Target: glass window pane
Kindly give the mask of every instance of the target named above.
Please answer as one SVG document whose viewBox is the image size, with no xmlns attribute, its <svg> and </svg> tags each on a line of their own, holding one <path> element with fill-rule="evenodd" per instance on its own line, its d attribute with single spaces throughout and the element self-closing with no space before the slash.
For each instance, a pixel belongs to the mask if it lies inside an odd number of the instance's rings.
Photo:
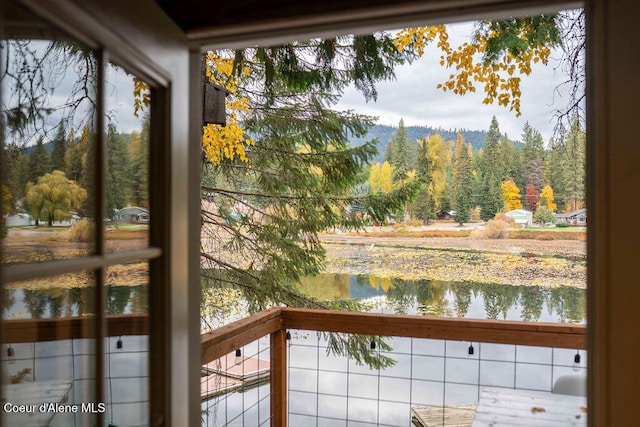
<svg viewBox="0 0 640 427">
<path fill-rule="evenodd" d="M 4 287 L 3 316 L 5 332 L 1 355 L 2 369 L 9 379 L 3 386 L 2 394 L 11 405 L 37 405 L 28 415 L 4 411 L 5 422 L 9 425 L 28 424 L 39 425 L 92 425 L 96 422 L 94 412 L 81 410 L 83 404 L 96 404 L 95 393 L 95 338 L 95 326 L 93 313 L 95 281 L 92 272 L 83 272 L 44 279 L 10 283 Z M 79 405 L 78 413 L 57 413 L 49 408 L 39 408 L 44 403 Z"/>
<path fill-rule="evenodd" d="M 1 42 L 4 59 L 0 73 L 0 112 L 3 121 L 1 170 L 2 208 L 2 263 L 15 264 L 76 257 L 92 252 L 95 197 L 93 185 L 96 156 L 95 149 L 95 116 L 97 59 L 93 51 L 14 6 L 7 4 L 7 22 L 28 22 L 22 27 L 9 25 Z M 33 28 L 41 29 L 35 37 Z"/>
<path fill-rule="evenodd" d="M 107 69 L 106 78 L 107 82 L 106 111 L 106 160 L 105 191 L 106 201 L 104 218 L 105 218 L 106 251 L 128 250 L 149 246 L 149 224 L 151 217 L 149 206 L 149 135 L 150 131 L 149 112 L 149 89 L 145 83 L 119 66 L 111 64 Z"/>
<path fill-rule="evenodd" d="M 5 284 L 3 291 L 3 309 L 2 316 L 4 320 L 80 317 L 85 317 L 94 313 L 94 296 L 95 292 L 93 274 L 89 272 L 81 272 L 52 277 Z"/>
<path fill-rule="evenodd" d="M 138 262 L 128 264 L 111 266 L 106 271 L 106 291 L 105 312 L 107 319 L 107 337 L 105 337 L 105 395 L 107 406 L 105 420 L 118 425 L 149 425 L 149 337 L 145 325 L 148 306 L 149 262 Z M 114 316 L 118 317 L 117 330 L 114 325 Z"/>
</svg>

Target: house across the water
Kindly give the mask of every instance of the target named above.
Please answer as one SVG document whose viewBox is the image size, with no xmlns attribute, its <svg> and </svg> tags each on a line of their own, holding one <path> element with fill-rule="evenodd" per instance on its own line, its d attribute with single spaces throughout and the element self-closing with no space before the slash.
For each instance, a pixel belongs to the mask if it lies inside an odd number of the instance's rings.
<svg viewBox="0 0 640 427">
<path fill-rule="evenodd" d="M 566 223 L 577 226 L 587 226 L 587 208 L 583 208 L 569 213 L 561 214 L 557 214 L 555 215 L 557 223 Z"/>
<path fill-rule="evenodd" d="M 509 217 L 514 219 L 515 223 L 525 227 L 530 227 L 533 223 L 533 214 L 530 210 L 518 209 L 517 210 L 513 210 L 505 213 L 505 215 Z"/>
<path fill-rule="evenodd" d="M 150 215 L 148 209 L 142 207 L 132 206 L 128 206 L 114 212 L 113 220 L 118 222 L 141 223 L 148 223 L 150 219 Z"/>
</svg>

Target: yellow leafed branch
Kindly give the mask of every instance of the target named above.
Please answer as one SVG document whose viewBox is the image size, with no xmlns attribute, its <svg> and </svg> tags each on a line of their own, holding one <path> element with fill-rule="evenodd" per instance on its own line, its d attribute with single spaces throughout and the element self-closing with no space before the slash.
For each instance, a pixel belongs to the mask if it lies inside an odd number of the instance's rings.
<svg viewBox="0 0 640 427">
<path fill-rule="evenodd" d="M 460 95 L 476 91 L 476 84 L 481 85 L 485 95 L 483 102 L 488 105 L 495 102 L 516 112 L 517 117 L 521 114 L 520 107 L 521 89 L 520 91 L 521 75 L 530 75 L 532 64 L 540 62 L 547 65 L 551 49 L 546 45 L 535 45 L 518 56 L 514 56 L 508 52 L 504 53 L 497 61 L 487 63 L 482 60 L 482 56 L 487 50 L 488 40 L 490 36 L 479 34 L 472 43 L 464 43 L 455 49 L 450 46 L 446 26 L 437 26 L 406 28 L 397 33 L 395 43 L 399 50 L 414 49 L 420 56 L 424 54 L 424 49 L 429 42 L 438 39 L 437 46 L 442 52 L 439 65 L 452 69 L 449 79 L 443 83 L 438 84 L 437 88 Z M 526 37 L 523 31 L 520 36 L 526 43 Z"/>
<path fill-rule="evenodd" d="M 240 123 L 241 116 L 249 112 L 249 99 L 238 94 L 238 79 L 247 78 L 249 72 L 246 68 L 240 76 L 233 76 L 233 59 L 225 58 L 213 52 L 208 52 L 206 59 L 206 78 L 224 87 L 229 91 L 231 96 L 227 97 L 225 101 L 227 113 L 227 126 L 214 125 L 210 124 L 203 127 L 202 145 L 207 158 L 212 164 L 217 165 L 224 159 L 233 160 L 237 158 L 243 162 L 247 162 L 246 148 L 254 144 L 253 140 L 247 136 Z M 134 113 L 138 118 L 138 113 L 149 106 L 150 98 L 149 86 L 141 80 L 134 77 Z"/>
<path fill-rule="evenodd" d="M 232 160 L 238 157 L 242 162 L 247 162 L 246 147 L 253 145 L 253 140 L 247 136 L 239 121 L 243 114 L 249 113 L 249 99 L 238 94 L 238 80 L 248 77 L 249 70 L 245 68 L 240 76 L 234 76 L 233 69 L 233 59 L 225 58 L 214 52 L 208 52 L 206 59 L 206 78 L 226 88 L 232 94 L 225 101 L 228 114 L 226 126 L 210 125 L 205 126 L 203 130 L 203 147 L 208 160 L 214 164 L 218 164 L 225 158 Z"/>
</svg>

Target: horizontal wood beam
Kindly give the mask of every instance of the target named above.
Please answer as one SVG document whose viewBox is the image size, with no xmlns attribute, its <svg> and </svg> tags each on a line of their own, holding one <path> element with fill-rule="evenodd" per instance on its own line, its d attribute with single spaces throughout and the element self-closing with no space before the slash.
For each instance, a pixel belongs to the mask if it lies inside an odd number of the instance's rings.
<svg viewBox="0 0 640 427">
<path fill-rule="evenodd" d="M 586 349 L 586 325 L 490 320 L 484 320 L 453 318 L 441 318 L 401 315 L 382 315 L 382 314 L 282 308 L 283 327 L 287 329 L 296 329 L 387 336 L 393 336 L 493 343 L 551 347 L 558 348 Z"/>
<path fill-rule="evenodd" d="M 41 319 L 27 319 L 7 320 L 3 321 L 4 333 L 3 340 L 7 343 L 21 343 L 50 341 L 70 339 L 95 338 L 94 316 Z M 107 336 L 140 335 L 149 335 L 149 319 L 147 314 L 134 314 L 132 315 L 114 315 L 106 317 L 107 327 Z"/>
<path fill-rule="evenodd" d="M 208 363 L 260 338 L 271 334 L 282 329 L 282 323 L 281 314 L 282 308 L 276 307 L 251 316 L 224 326 L 201 336 L 201 343 L 202 364 Z"/>
<path fill-rule="evenodd" d="M 561 348 L 586 349 L 586 325 L 533 322 L 428 317 L 288 308 L 276 307 L 251 316 L 202 335 L 202 364 L 208 363 L 260 338 L 282 329 L 294 329 L 387 336 L 393 336 L 539 346 Z M 36 342 L 94 337 L 92 317 L 74 317 L 70 318 L 4 320 L 4 342 L 9 343 Z M 107 336 L 149 335 L 149 320 L 146 314 L 116 315 L 107 317 Z"/>
</svg>

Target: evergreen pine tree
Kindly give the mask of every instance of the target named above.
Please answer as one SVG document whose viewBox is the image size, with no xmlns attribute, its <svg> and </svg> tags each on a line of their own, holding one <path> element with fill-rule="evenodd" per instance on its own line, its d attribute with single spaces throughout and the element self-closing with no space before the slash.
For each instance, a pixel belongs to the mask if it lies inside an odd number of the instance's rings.
<svg viewBox="0 0 640 427">
<path fill-rule="evenodd" d="M 416 164 L 416 171 L 418 180 L 422 183 L 412 209 L 413 213 L 427 224 L 429 220 L 435 218 L 435 203 L 430 190 L 430 186 L 432 185 L 431 162 L 428 156 L 428 141 L 425 139 L 418 142 L 419 149 Z"/>
<path fill-rule="evenodd" d="M 511 180 L 515 182 L 521 192 L 524 192 L 524 176 L 521 158 L 521 154 L 520 149 L 516 147 L 510 139 L 506 136 L 499 142 L 498 154 L 499 158 L 498 162 L 500 170 L 499 178 L 503 182 L 507 180 Z"/>
<path fill-rule="evenodd" d="M 2 181 L 7 187 L 11 195 L 11 203 L 10 208 L 7 212 L 15 212 L 21 205 L 25 195 L 25 186 L 29 180 L 28 167 L 29 160 L 28 155 L 24 155 L 22 147 L 14 143 L 10 143 L 3 146 L 2 165 Z"/>
<path fill-rule="evenodd" d="M 29 182 L 37 182 L 38 178 L 43 176 L 50 171 L 50 158 L 49 154 L 44 146 L 44 143 L 42 137 L 37 139 L 36 146 L 31 151 L 28 156 L 28 178 Z"/>
<path fill-rule="evenodd" d="M 415 143 L 409 141 L 403 119 L 401 119 L 399 123 L 398 129 L 389 141 L 389 145 L 391 147 L 390 158 L 389 163 L 395 166 L 394 180 L 398 181 L 406 179 L 409 171 L 413 170 L 415 167 L 416 150 Z"/>
<path fill-rule="evenodd" d="M 455 203 L 454 207 L 456 212 L 454 219 L 461 225 L 470 220 L 470 210 L 473 206 L 473 175 L 470 155 L 469 152 L 470 147 L 465 143 L 461 137 L 456 143 L 455 152 L 454 165 L 456 188 Z"/>
<path fill-rule="evenodd" d="M 565 208 L 570 211 L 574 211 L 585 206 L 585 184 L 586 162 L 586 137 L 578 119 L 574 118 L 565 139 L 565 144 L 564 148 L 565 156 L 565 168 L 567 187 L 567 205 Z"/>
<path fill-rule="evenodd" d="M 68 178 L 77 182 L 81 181 L 83 167 L 82 160 L 84 154 L 76 139 L 74 130 L 72 129 L 68 137 L 67 150 L 65 154 L 65 174 Z"/>
<path fill-rule="evenodd" d="M 393 137 L 393 135 L 386 144 L 383 160 L 388 162 L 391 164 L 395 164 L 396 152 L 395 141 Z"/>
<path fill-rule="evenodd" d="M 537 130 L 530 126 L 529 122 L 525 122 L 522 137 L 524 144 L 522 148 L 522 165 L 524 169 L 524 180 L 525 186 L 532 185 L 537 192 L 541 191 L 545 183 L 544 171 L 545 167 L 545 153 L 543 140 L 541 135 Z"/>
<path fill-rule="evenodd" d="M 67 145 L 66 134 L 63 122 L 61 122 L 58 127 L 58 129 L 54 138 L 52 141 L 53 148 L 51 154 L 51 169 L 56 170 L 65 171 L 65 156 L 67 149 Z"/>
<path fill-rule="evenodd" d="M 293 43 L 288 45 L 242 50 L 232 54 L 239 75 L 246 70 L 247 82 L 237 82 L 238 93 L 250 98 L 252 107 L 242 122 L 256 144 L 248 148 L 250 166 L 229 160 L 206 166 L 203 190 L 203 229 L 205 234 L 203 255 L 204 276 L 220 286 L 229 286 L 242 292 L 253 310 L 273 303 L 303 306 L 353 306 L 353 302 L 313 301 L 300 295 L 292 286 L 302 277 L 318 272 L 324 255 L 317 233 L 328 228 L 358 225 L 350 221 L 347 209 L 356 204 L 373 220 L 384 220 L 387 214 L 403 207 L 416 192 L 418 184 L 401 185 L 388 193 L 353 197 L 353 188 L 362 182 L 362 172 L 376 152 L 374 140 L 354 148 L 349 145 L 351 137 L 363 137 L 372 123 L 369 117 L 330 109 L 336 94 L 351 83 L 369 99 L 375 98 L 375 82 L 392 76 L 394 66 L 410 58 L 411 54 L 397 49 L 387 33 L 365 36 L 353 36 Z M 232 241 L 222 243 L 215 237 L 222 230 L 232 236 Z M 233 248 L 235 256 L 248 263 L 229 263 L 229 248 Z"/>
<path fill-rule="evenodd" d="M 487 135 L 483 151 L 482 162 L 480 171 L 481 175 L 481 195 L 480 203 L 481 211 L 480 216 L 482 220 L 487 221 L 494 218 L 496 213 L 502 208 L 502 202 L 500 185 L 502 181 L 501 177 L 502 171 L 500 168 L 499 155 L 500 133 L 498 123 L 494 115 L 492 119 Z"/>
<path fill-rule="evenodd" d="M 559 140 L 552 143 L 549 155 L 549 166 L 547 169 L 547 179 L 553 189 L 554 194 L 554 198 L 558 206 L 559 211 L 565 211 L 566 209 L 568 198 L 568 180 L 566 170 L 566 165 L 564 149 L 564 145 L 562 140 Z"/>
<path fill-rule="evenodd" d="M 494 175 L 491 174 L 483 189 L 483 198 L 481 204 L 481 209 L 480 216 L 482 220 L 487 221 L 493 219 L 497 213 L 501 211 L 503 205 L 502 200 L 502 192 L 500 188 L 500 183 Z"/>
<path fill-rule="evenodd" d="M 149 169 L 149 128 L 150 130 L 149 116 L 147 115 L 144 119 L 142 131 L 139 133 L 132 133 L 130 147 L 129 145 L 131 166 L 131 200 L 135 206 L 148 207 L 148 199 L 149 183 L 148 179 Z"/>
<path fill-rule="evenodd" d="M 79 211 L 80 216 L 92 218 L 96 215 L 95 208 L 95 188 L 94 184 L 95 178 L 96 149 L 95 140 L 95 135 L 94 130 L 88 125 L 84 125 L 77 148 L 77 155 L 81 156 L 82 169 L 80 179 L 77 183 L 87 191 L 88 196 Z"/>
<path fill-rule="evenodd" d="M 554 197 L 560 211 L 567 212 L 576 210 L 585 206 L 585 200 L 586 140 L 584 132 L 581 128 L 578 120 L 574 118 L 569 129 L 562 132 L 561 140 L 553 142 L 549 156 L 548 181 L 553 189 Z"/>
<path fill-rule="evenodd" d="M 117 132 L 115 125 L 109 122 L 107 133 L 106 142 L 106 161 L 107 165 L 105 181 L 106 205 L 106 217 L 109 218 L 113 217 L 114 210 L 123 208 L 127 205 L 131 191 L 130 172 L 130 161 L 128 148 L 123 136 Z"/>
</svg>

